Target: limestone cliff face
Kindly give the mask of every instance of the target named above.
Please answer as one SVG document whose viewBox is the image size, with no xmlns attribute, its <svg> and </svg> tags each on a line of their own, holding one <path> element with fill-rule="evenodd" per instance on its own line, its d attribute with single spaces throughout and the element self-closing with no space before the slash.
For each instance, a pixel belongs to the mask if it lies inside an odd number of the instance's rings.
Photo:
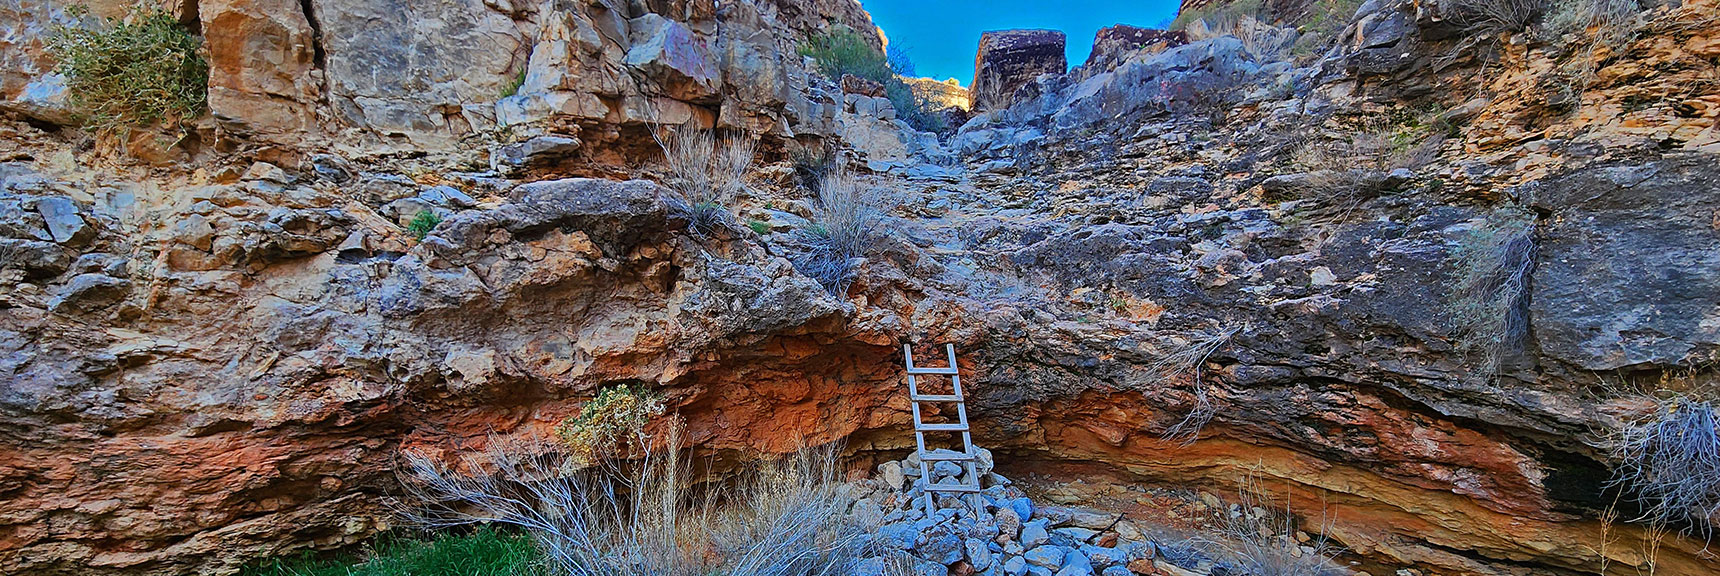
<svg viewBox="0 0 1720 576">
<path fill-rule="evenodd" d="M 1631 573 L 1649 564 L 1634 524 L 1602 525 L 1611 459 L 1597 434 L 1646 407 L 1606 389 L 1675 373 L 1706 379 L 1720 349 L 1719 105 L 1710 74 L 1720 55 L 1711 0 L 1648 12 L 1636 40 L 1609 54 L 1567 51 L 1523 37 L 1505 41 L 1484 97 L 1470 98 L 1475 68 L 1432 66 L 1447 40 L 1411 3 L 1375 2 L 1330 53 L 1313 62 L 1270 61 L 1229 37 L 1111 54 L 1094 70 L 1024 79 L 1008 108 L 978 116 L 948 141 L 900 130 L 876 99 L 823 87 L 793 60 L 793 34 L 835 21 L 863 29 L 865 14 L 853 2 L 357 5 L 200 2 L 204 38 L 259 48 L 213 57 L 211 131 L 247 146 L 152 169 L 106 161 L 38 114 L 0 126 L 0 571 L 22 574 L 224 574 L 263 556 L 353 544 L 387 528 L 400 449 L 468 450 L 495 434 L 546 434 L 603 385 L 642 383 L 661 390 L 688 422 L 692 442 L 717 465 L 840 438 L 861 458 L 910 446 L 899 344 L 954 342 L 963 355 L 979 444 L 994 450 L 1001 470 L 1133 485 L 1207 488 L 1223 494 L 1250 470 L 1303 504 L 1370 574 L 1528 574 Z M 781 163 L 759 169 L 736 211 L 775 229 L 691 235 L 674 199 L 623 151 L 642 121 L 693 118 L 784 138 L 838 135 L 902 198 L 889 230 L 847 294 L 832 295 L 790 265 L 806 200 Z M 1529 336 L 1491 365 L 1459 348 L 1449 305 L 1465 240 L 1505 205 L 1527 213 L 1538 249 L 1522 306 Z M 1325 194 L 1307 192 L 1338 171 L 1310 169 L 1291 136 L 1328 145 L 1430 104 L 1449 131 L 1413 169 L 1368 165 Z M 1698 541 L 1672 537 L 1657 553 L 1659 574 L 1704 574 L 1720 569 Z M 1575 107 L 1551 96 L 1552 78 L 1580 58 L 1594 58 L 1596 76 Z M 1204 401 L 1213 418 L 1190 442 L 1165 436 Z M 1163 361 L 1196 341 L 1217 338 L 1211 354 L 1176 371 Z M 421 242 L 401 225 L 424 209 L 445 217 Z M 40 67 L 0 79 L 7 90 L 39 81 Z M 570 150 L 588 164 L 576 170 L 540 160 Z M 40 62 L 36 52 L 9 44 L 0 60 Z M 38 27 L 62 12 L 28 5 L 22 12 Z M 518 134 L 472 137 L 504 123 Z M 499 94 L 523 70 L 517 95 Z M 405 18 L 413 27 L 363 24 Z M 329 134 L 364 135 L 335 146 Z"/>
</svg>

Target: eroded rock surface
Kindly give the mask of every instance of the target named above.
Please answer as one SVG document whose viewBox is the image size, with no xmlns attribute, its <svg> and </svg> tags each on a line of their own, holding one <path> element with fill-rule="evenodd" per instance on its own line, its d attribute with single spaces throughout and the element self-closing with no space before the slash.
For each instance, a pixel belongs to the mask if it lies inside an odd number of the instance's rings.
<svg viewBox="0 0 1720 576">
<path fill-rule="evenodd" d="M 201 4 L 206 39 L 258 49 L 215 59 L 211 95 L 216 119 L 269 144 L 153 171 L 106 162 L 72 138 L 8 120 L 0 131 L 0 572 L 30 574 L 226 574 L 262 557 L 353 545 L 391 526 L 395 459 L 402 447 L 454 455 L 499 434 L 546 435 L 604 385 L 643 385 L 660 391 L 689 425 L 689 439 L 715 466 L 844 438 L 859 462 L 896 461 L 912 444 L 898 355 L 901 343 L 958 345 L 978 443 L 991 448 L 1000 477 L 1052 476 L 1102 487 L 1165 486 L 1228 493 L 1250 473 L 1313 519 L 1370 574 L 1488 575 L 1630 573 L 1650 565 L 1636 523 L 1603 524 L 1613 457 L 1598 434 L 1649 406 L 1608 390 L 1685 372 L 1702 379 L 1720 351 L 1720 231 L 1712 183 L 1720 180 L 1712 72 L 1715 4 L 1695 1 L 1646 13 L 1639 38 L 1608 55 L 1506 43 L 1485 96 L 1472 98 L 1475 67 L 1421 68 L 1451 39 L 1403 2 L 1371 2 L 1335 49 L 1307 66 L 1275 59 L 1229 37 L 1132 52 L 1074 75 L 1031 73 L 1007 108 L 981 114 L 948 140 L 903 130 L 888 104 L 809 75 L 791 55 L 794 35 L 836 21 L 861 29 L 865 13 L 851 2 L 483 5 L 450 4 L 416 19 L 429 29 L 361 31 L 312 5 Z M 764 163 L 733 210 L 751 225 L 694 235 L 654 167 L 626 151 L 646 121 L 754 128 L 776 147 L 793 138 L 842 140 L 867 182 L 898 192 L 891 220 L 848 291 L 834 296 L 792 266 L 812 211 L 787 162 Z M 890 530 L 941 567 L 987 564 L 1011 574 L 1161 569 L 1085 550 L 1120 530 L 1052 516 L 997 489 L 998 535 L 984 538 L 927 525 Z M 1492 214 L 1510 209 L 1529 222 L 1538 248 L 1525 299 L 1529 335 L 1494 367 L 1467 351 L 1449 316 L 1460 254 Z M 1348 144 L 1382 125 L 1431 142 L 1416 163 L 1359 158 L 1317 167 L 1301 150 Z M 1717 569 L 1699 541 L 1670 537 L 1653 560 L 1662 574 L 1703 574 Z M 1574 109 L 1549 95 L 1558 73 L 1593 58 L 1597 79 Z M 879 516 L 911 514 L 899 499 L 909 475 L 886 462 L 872 485 Z M 308 132 L 298 152 L 280 146 L 309 121 L 369 135 L 333 148 Z M 1410 64 L 1362 74 L 1374 48 L 1418 46 Z M 441 51 L 433 26 L 458 26 L 480 55 Z M 1197 434 L 1173 435 L 1204 402 L 1212 418 Z M 403 228 L 424 211 L 441 219 L 418 241 Z M 337 29 L 394 42 L 376 47 L 328 37 Z M 1198 359 L 1165 364 L 1199 342 L 1217 342 Z M 1438 109 L 1416 126 L 1390 124 L 1426 106 Z M 414 73 L 369 58 L 422 62 Z M 493 122 L 511 136 L 474 140 Z"/>
</svg>

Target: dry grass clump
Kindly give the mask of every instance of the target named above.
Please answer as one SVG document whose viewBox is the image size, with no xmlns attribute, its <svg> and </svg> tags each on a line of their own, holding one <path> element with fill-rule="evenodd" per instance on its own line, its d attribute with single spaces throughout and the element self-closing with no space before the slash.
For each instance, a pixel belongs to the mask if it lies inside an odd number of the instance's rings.
<svg viewBox="0 0 1720 576">
<path fill-rule="evenodd" d="M 884 235 L 883 226 L 888 208 L 888 196 L 883 188 L 863 184 L 837 166 L 827 174 L 819 186 L 812 207 L 815 217 L 812 225 L 800 231 L 800 237 L 808 247 L 808 251 L 793 259 L 794 267 L 803 274 L 817 281 L 833 294 L 841 295 L 846 292 L 855 275 L 857 259 L 863 258 Z"/>
<path fill-rule="evenodd" d="M 691 232 L 705 236 L 718 229 L 731 226 L 733 218 L 728 207 L 745 189 L 744 177 L 752 165 L 757 143 L 744 135 L 719 138 L 710 131 L 688 124 L 676 128 L 665 137 L 652 133 L 664 154 L 668 172 L 667 185 L 678 194 L 689 217 Z"/>
<path fill-rule="evenodd" d="M 1164 439 L 1177 441 L 1186 445 L 1195 441 L 1204 427 L 1217 413 L 1207 393 L 1204 378 L 1205 364 L 1212 354 L 1230 342 L 1233 337 L 1244 329 L 1241 325 L 1224 328 L 1195 333 L 1186 338 L 1179 338 L 1171 351 L 1149 366 L 1149 373 L 1161 381 L 1171 380 L 1184 375 L 1192 376 L 1194 402 L 1188 414 L 1176 424 L 1171 426 L 1160 436 Z"/>
<path fill-rule="evenodd" d="M 1500 212 L 1489 216 L 1461 239 L 1452 257 L 1457 277 L 1448 302 L 1448 310 L 1460 350 L 1479 355 L 1485 374 L 1490 377 L 1498 372 L 1504 355 L 1522 348 L 1528 336 L 1529 281 L 1534 269 L 1537 250 L 1533 218 L 1526 214 L 1511 212 Z"/>
<path fill-rule="evenodd" d="M 81 113 L 87 125 L 101 132 L 136 126 L 176 125 L 199 115 L 206 108 L 208 64 L 199 53 L 200 39 L 184 29 L 170 13 L 156 9 L 136 12 L 123 19 L 109 19 L 101 29 L 58 26 L 47 40 L 48 50 L 58 62 L 57 71 L 65 76 L 69 102 Z"/>
<path fill-rule="evenodd" d="M 1316 209 L 1338 210 L 1346 215 L 1360 204 L 1403 183 L 1391 175 L 1394 171 L 1407 170 L 1413 174 L 1436 159 L 1450 130 L 1438 122 L 1417 118 L 1400 125 L 1392 125 L 1353 133 L 1346 140 L 1305 143 L 1293 151 L 1293 163 L 1306 171 L 1287 192 L 1295 199 L 1310 200 Z"/>
<path fill-rule="evenodd" d="M 1333 559 L 1342 551 L 1329 545 L 1323 529 L 1316 535 L 1309 535 L 1306 543 L 1299 541 L 1297 527 L 1287 498 L 1282 511 L 1276 510 L 1259 477 L 1252 475 L 1243 479 L 1239 491 L 1239 505 L 1235 511 L 1218 511 L 1220 539 L 1200 543 L 1199 548 L 1233 568 L 1231 572 L 1257 576 L 1337 576 L 1349 573 Z"/>
<path fill-rule="evenodd" d="M 1287 59 L 1298 38 L 1297 30 L 1293 27 L 1278 27 L 1263 21 L 1257 15 L 1224 11 L 1189 22 L 1185 30 L 1191 42 L 1229 36 L 1239 39 L 1246 50 L 1260 62 L 1275 62 Z"/>
<path fill-rule="evenodd" d="M 1545 17 L 1545 25 L 1549 32 L 1555 35 L 1592 32 L 1596 41 L 1606 46 L 1616 46 L 1631 37 L 1636 27 L 1642 8 L 1637 0 L 1555 0 Z"/>
<path fill-rule="evenodd" d="M 1478 36 L 1496 36 L 1502 33 L 1521 31 L 1527 28 L 1545 13 L 1549 3 L 1545 0 L 1440 0 L 1440 9 L 1456 24 L 1463 27 L 1466 33 Z"/>
<path fill-rule="evenodd" d="M 716 573 L 747 576 L 830 575 L 842 572 L 859 553 L 863 531 L 842 518 L 846 502 L 834 492 L 839 479 L 834 448 L 804 450 L 779 462 L 765 463 L 744 472 L 735 488 L 696 490 L 679 444 L 679 432 L 673 432 L 631 461 L 606 460 L 598 467 L 568 466 L 568 456 L 553 445 L 532 441 L 510 442 L 494 437 L 484 453 L 468 455 L 455 467 L 417 452 L 405 455 L 407 493 L 426 505 L 412 515 L 427 526 L 442 527 L 483 523 L 513 525 L 533 536 L 552 573 L 574 576 L 702 576 Z"/>
<path fill-rule="evenodd" d="M 1712 540 L 1714 518 L 1720 518 L 1720 416 L 1712 402 L 1683 394 L 1658 400 L 1654 412 L 1625 424 L 1614 439 L 1612 453 L 1618 462 L 1611 485 L 1631 490 L 1643 513 L 1632 521 L 1645 522 L 1656 528 L 1683 525 L 1682 534 L 1699 533 L 1704 540 Z"/>
</svg>

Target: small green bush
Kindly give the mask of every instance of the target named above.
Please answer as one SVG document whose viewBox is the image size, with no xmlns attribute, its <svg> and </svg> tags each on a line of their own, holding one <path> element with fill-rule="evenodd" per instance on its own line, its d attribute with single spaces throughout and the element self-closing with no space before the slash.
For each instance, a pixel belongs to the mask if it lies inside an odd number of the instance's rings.
<svg viewBox="0 0 1720 576">
<path fill-rule="evenodd" d="M 442 218 L 431 211 L 425 210 L 418 213 L 409 223 L 406 230 L 416 239 L 422 241 L 436 226 L 442 222 Z"/>
<path fill-rule="evenodd" d="M 916 130 L 942 133 L 948 129 L 947 123 L 942 116 L 931 109 L 930 103 L 920 96 L 915 94 L 907 84 L 895 78 L 885 83 L 886 96 L 896 110 L 898 117 Z"/>
<path fill-rule="evenodd" d="M 199 53 L 200 39 L 185 29 L 168 12 L 154 10 L 135 13 L 124 19 L 109 19 L 102 30 L 65 26 L 57 27 L 48 39 L 48 50 L 59 63 L 56 70 L 65 76 L 69 101 L 79 111 L 87 125 L 99 131 L 164 124 L 176 125 L 201 114 L 207 103 L 208 64 Z"/>
<path fill-rule="evenodd" d="M 948 128 L 942 117 L 932 110 L 930 103 L 917 94 L 892 71 L 892 61 L 882 52 L 874 48 L 858 33 L 846 27 L 838 26 L 827 32 L 813 36 L 799 48 L 799 54 L 814 58 L 819 73 L 834 81 L 839 81 L 845 75 L 851 75 L 884 85 L 886 96 L 896 110 L 899 118 L 917 130 L 941 132 Z"/>
<path fill-rule="evenodd" d="M 583 404 L 578 415 L 566 419 L 557 427 L 557 436 L 569 450 L 572 457 L 582 463 L 589 463 L 606 456 L 618 443 L 634 439 L 651 419 L 664 413 L 665 407 L 660 394 L 642 387 L 617 385 L 602 389 L 594 399 Z"/>
<path fill-rule="evenodd" d="M 884 54 L 874 48 L 857 32 L 844 26 L 837 26 L 824 33 L 813 35 L 799 49 L 800 55 L 814 57 L 819 72 L 832 80 L 840 80 L 843 75 L 852 75 L 883 84 L 893 77 L 888 61 Z"/>
<path fill-rule="evenodd" d="M 755 219 L 748 222 L 748 227 L 760 236 L 767 235 L 771 232 L 771 225 L 767 222 Z"/>
<path fill-rule="evenodd" d="M 547 576 L 542 557 L 529 535 L 499 531 L 489 527 L 481 527 L 467 535 L 442 535 L 431 540 L 383 539 L 362 560 L 342 559 L 320 559 L 308 553 L 285 559 L 275 559 L 242 571 L 242 576 Z"/>
</svg>

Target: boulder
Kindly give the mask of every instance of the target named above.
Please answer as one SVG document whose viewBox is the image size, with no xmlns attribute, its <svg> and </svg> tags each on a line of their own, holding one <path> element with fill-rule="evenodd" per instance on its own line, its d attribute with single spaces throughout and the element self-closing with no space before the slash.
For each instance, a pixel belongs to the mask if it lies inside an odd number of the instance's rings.
<svg viewBox="0 0 1720 576">
<path fill-rule="evenodd" d="M 844 74 L 839 83 L 841 90 L 846 94 L 856 94 L 876 98 L 885 96 L 885 89 L 883 85 L 874 81 L 849 74 Z"/>
<path fill-rule="evenodd" d="M 708 41 L 680 23 L 653 13 L 629 21 L 632 45 L 623 62 L 628 66 L 641 70 L 649 87 L 662 95 L 682 101 L 708 103 L 714 101 L 722 84 L 722 74 Z"/>
<path fill-rule="evenodd" d="M 1161 50 L 1183 45 L 1189 42 L 1185 32 L 1143 28 L 1121 24 L 1097 30 L 1091 52 L 1084 65 L 1085 70 L 1120 62 L 1131 51 L 1146 48 Z"/>
<path fill-rule="evenodd" d="M 73 277 L 48 304 L 50 310 L 60 313 L 83 312 L 95 311 L 112 305 L 124 299 L 129 292 L 130 284 L 128 280 L 112 277 L 97 273 L 87 273 Z"/>
<path fill-rule="evenodd" d="M 493 169 L 504 174 L 516 174 L 530 167 L 551 165 L 567 158 L 579 150 L 581 143 L 578 138 L 567 136 L 544 135 L 534 137 L 522 142 L 499 146 L 492 151 L 490 161 Z"/>
<path fill-rule="evenodd" d="M 979 44 L 972 90 L 975 95 L 1008 94 L 1042 74 L 1063 74 L 1067 67 L 1065 51 L 1066 36 L 1060 30 L 1018 30 L 989 31 L 982 34 Z M 977 102 L 978 108 L 986 108 L 991 102 Z"/>
<path fill-rule="evenodd" d="M 54 241 L 66 245 L 81 245 L 87 243 L 95 234 L 95 229 L 86 222 L 79 207 L 71 198 L 63 196 L 51 196 L 36 199 L 35 206 Z"/>
<path fill-rule="evenodd" d="M 22 270 L 27 278 L 36 278 L 56 276 L 65 271 L 72 262 L 70 254 L 63 248 L 51 242 L 5 238 L 0 238 L 0 270 L 9 269 Z"/>
<path fill-rule="evenodd" d="M 300 0 L 207 0 L 197 5 L 209 61 L 208 105 L 211 112 L 228 129 L 265 137 L 298 136 L 300 132 L 316 128 L 314 108 L 321 95 L 320 75 L 315 75 L 317 38 Z"/>
<path fill-rule="evenodd" d="M 311 0 L 324 54 L 328 98 L 335 114 L 347 124 L 378 134 L 403 136 L 415 143 L 444 144 L 454 137 L 493 126 L 494 107 L 488 104 L 518 77 L 516 60 L 525 42 L 518 25 L 504 12 L 490 8 L 485 0 L 447 0 L 431 3 L 402 0 Z"/>
<path fill-rule="evenodd" d="M 1543 354 L 1589 371 L 1610 371 L 1648 364 L 1677 365 L 1713 355 L 1720 346 L 1720 238 L 1715 231 L 1720 199 L 1712 190 L 1720 171 L 1710 157 L 1694 157 L 1643 164 L 1621 164 L 1592 168 L 1548 179 L 1534 189 L 1534 206 L 1551 214 L 1536 235 L 1539 245 L 1529 299 L 1531 331 Z"/>
</svg>

